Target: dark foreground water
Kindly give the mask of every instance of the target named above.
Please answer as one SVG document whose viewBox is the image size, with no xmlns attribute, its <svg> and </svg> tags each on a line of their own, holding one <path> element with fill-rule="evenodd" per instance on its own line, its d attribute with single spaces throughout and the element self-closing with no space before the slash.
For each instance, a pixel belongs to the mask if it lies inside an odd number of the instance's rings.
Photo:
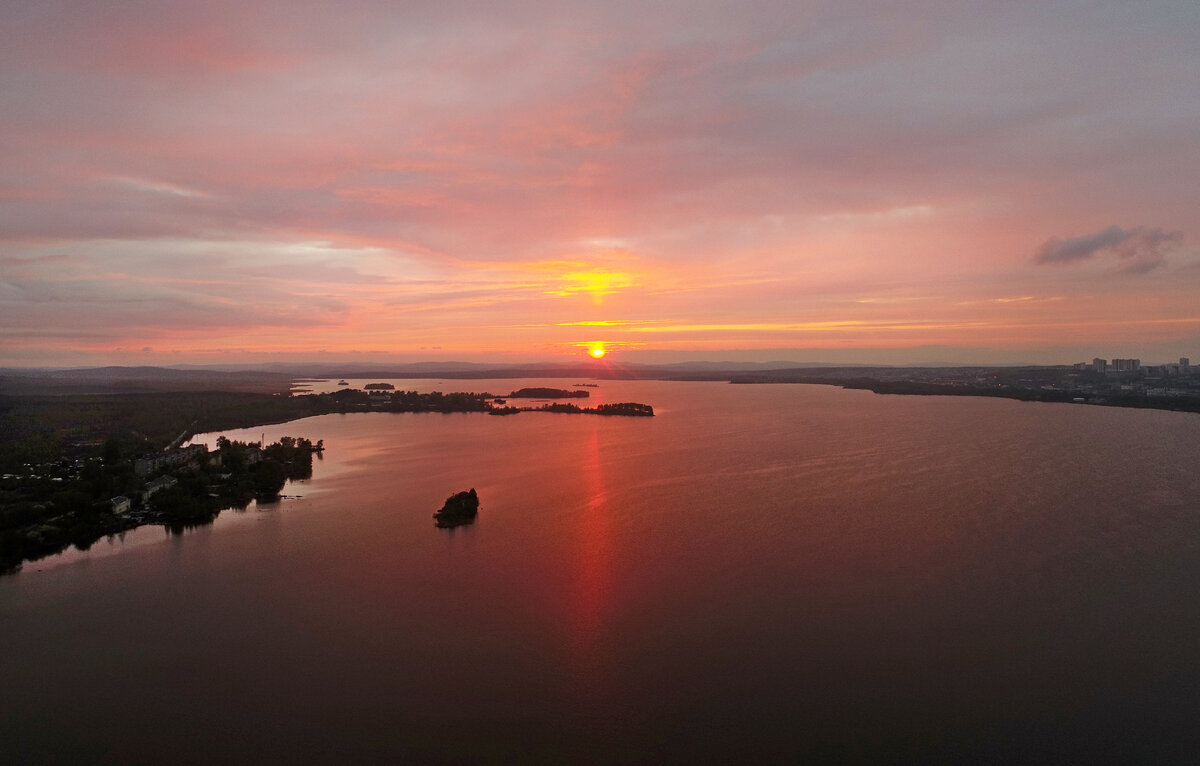
<svg viewBox="0 0 1200 766">
<path fill-rule="evenodd" d="M 216 524 L 176 537 L 148 527 L 88 552 L 44 560 L 0 581 L 0 760 L 6 763 L 747 762 L 1190 763 L 1200 754 L 1200 422 L 1196 415 L 966 398 L 885 397 L 825 387 L 603 381 L 592 402 L 634 400 L 656 405 L 654 420 L 557 415 L 332 415 L 229 435 L 324 439 L 328 451 L 310 480 L 284 490 L 301 498 L 223 514 Z M 448 494 L 473 486 L 483 502 L 477 524 L 451 531 L 434 529 L 431 516 Z M 440 387 L 503 392 L 532 381 L 466 381 Z M 399 385 L 429 391 L 434 380 Z"/>
</svg>

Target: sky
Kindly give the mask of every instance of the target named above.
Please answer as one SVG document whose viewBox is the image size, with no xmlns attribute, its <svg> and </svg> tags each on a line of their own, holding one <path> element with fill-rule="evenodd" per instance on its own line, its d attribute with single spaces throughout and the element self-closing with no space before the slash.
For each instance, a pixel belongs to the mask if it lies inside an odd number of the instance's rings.
<svg viewBox="0 0 1200 766">
<path fill-rule="evenodd" d="M 1062 363 L 1127 355 L 1151 363 L 1200 356 L 1200 8 L 1196 0 L 1059 2 L 808 2 L 663 2 L 287 0 L 216 2 L 6 0 L 0 7 L 0 365 L 205 364 L 298 361 L 562 361 L 599 349 L 632 362 L 736 359 L 884 363 Z"/>
</svg>

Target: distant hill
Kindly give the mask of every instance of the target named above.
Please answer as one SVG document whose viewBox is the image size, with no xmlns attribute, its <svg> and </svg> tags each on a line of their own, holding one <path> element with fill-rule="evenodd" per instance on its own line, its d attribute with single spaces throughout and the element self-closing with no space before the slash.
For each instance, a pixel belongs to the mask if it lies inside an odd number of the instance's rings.
<svg viewBox="0 0 1200 766">
<path fill-rule="evenodd" d="M 654 365 L 647 365 L 647 367 L 662 370 L 722 372 L 821 368 L 834 367 L 843 368 L 847 366 L 842 364 L 815 362 L 782 361 L 752 362 L 735 362 L 731 361 L 715 362 L 698 361 L 694 362 L 684 362 Z M 853 365 L 857 368 L 885 367 L 888 365 Z"/>
<path fill-rule="evenodd" d="M 182 391 L 215 391 L 269 393 L 283 393 L 289 391 L 293 376 L 270 372 L 225 372 L 209 370 L 186 370 L 158 367 L 113 367 L 57 369 L 0 369 L 0 393 L 15 395 L 78 395 L 98 393 L 144 393 Z"/>
</svg>

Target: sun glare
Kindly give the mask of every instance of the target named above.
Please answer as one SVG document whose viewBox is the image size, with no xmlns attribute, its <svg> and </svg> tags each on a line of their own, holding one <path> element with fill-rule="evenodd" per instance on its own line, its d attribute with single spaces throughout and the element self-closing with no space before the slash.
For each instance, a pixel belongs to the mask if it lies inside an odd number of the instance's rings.
<svg viewBox="0 0 1200 766">
<path fill-rule="evenodd" d="M 605 354 L 605 350 L 601 347 L 595 347 L 590 350 L 590 354 L 595 358 L 602 358 Z"/>
</svg>

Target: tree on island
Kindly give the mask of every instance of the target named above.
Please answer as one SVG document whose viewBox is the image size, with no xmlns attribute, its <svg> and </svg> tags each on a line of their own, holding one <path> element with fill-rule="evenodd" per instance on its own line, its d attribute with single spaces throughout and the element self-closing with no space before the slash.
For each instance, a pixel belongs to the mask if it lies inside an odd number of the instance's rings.
<svg viewBox="0 0 1200 766">
<path fill-rule="evenodd" d="M 448 497 L 441 509 L 433 515 L 436 527 L 443 528 L 449 528 L 472 523 L 477 515 L 479 506 L 479 500 L 475 489 L 471 487 L 470 491 L 462 491 Z"/>
<path fill-rule="evenodd" d="M 530 387 L 517 390 L 509 394 L 509 398 L 543 398 L 547 399 L 566 398 L 586 398 L 590 397 L 590 392 L 579 390 L 573 391 L 561 389 L 538 387 Z"/>
<path fill-rule="evenodd" d="M 251 474 L 255 494 L 259 499 L 266 500 L 276 498 L 286 484 L 288 477 L 285 467 L 280 463 L 274 460 L 264 460 L 253 467 Z"/>
</svg>

